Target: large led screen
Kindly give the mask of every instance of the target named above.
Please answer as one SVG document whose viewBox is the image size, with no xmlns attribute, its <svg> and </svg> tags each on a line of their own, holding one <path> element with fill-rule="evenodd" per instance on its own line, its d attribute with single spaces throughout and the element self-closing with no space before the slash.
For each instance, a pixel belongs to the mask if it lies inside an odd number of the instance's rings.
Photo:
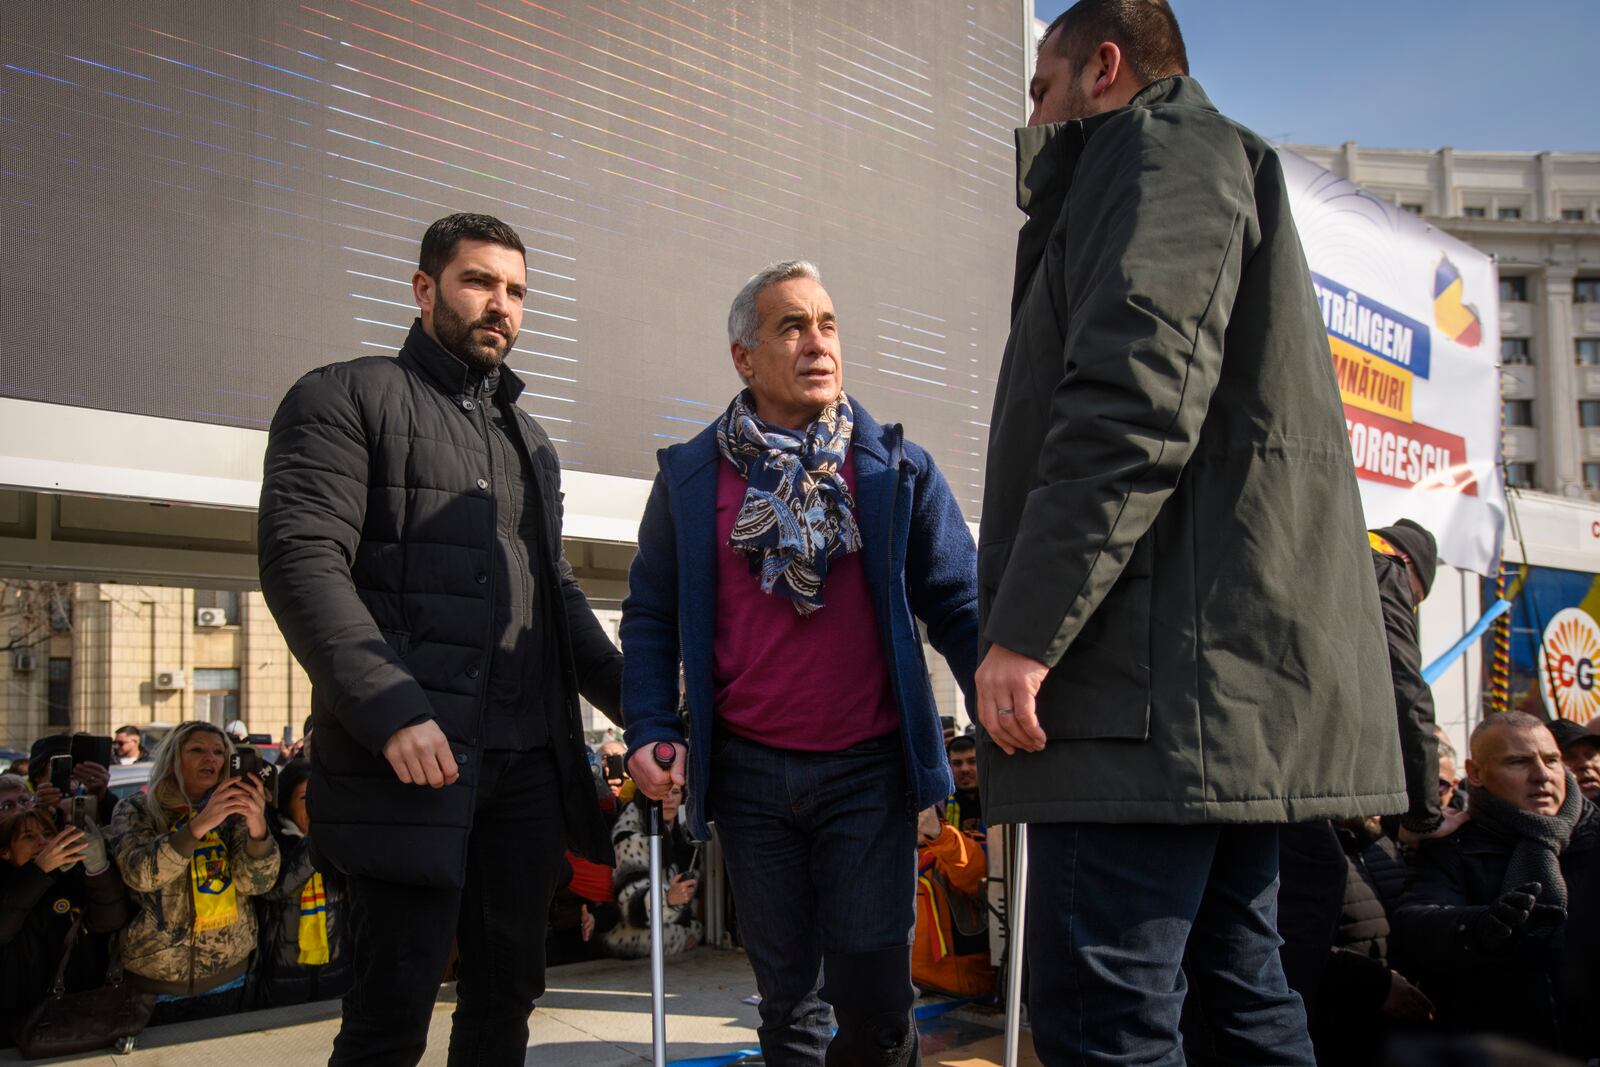
<svg viewBox="0 0 1600 1067">
<path fill-rule="evenodd" d="M 798 256 L 816 260 L 840 313 L 848 389 L 881 419 L 899 421 L 936 453 L 970 516 L 976 518 L 991 384 L 1006 333 L 1016 225 L 1011 130 L 1023 117 L 1023 15 L 1016 0 L 707 0 L 436 0 L 6 3 L 0 13 L 0 161 L 3 165 L 3 234 L 0 238 L 0 396 L 264 429 L 283 391 L 302 372 L 326 362 L 395 351 L 415 315 L 408 284 L 425 225 L 452 210 L 488 211 L 516 225 L 528 245 L 529 294 L 521 340 L 510 362 L 527 382 L 526 405 L 560 443 L 564 466 L 613 475 L 651 477 L 655 448 L 689 436 L 720 411 L 738 385 L 727 356 L 726 313 L 733 292 L 765 262 Z"/>
</svg>

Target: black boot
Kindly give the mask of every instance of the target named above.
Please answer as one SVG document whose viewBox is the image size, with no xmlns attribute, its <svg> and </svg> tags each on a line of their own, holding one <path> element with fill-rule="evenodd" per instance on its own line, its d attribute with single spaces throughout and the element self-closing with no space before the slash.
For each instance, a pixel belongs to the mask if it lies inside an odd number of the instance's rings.
<svg viewBox="0 0 1600 1067">
<path fill-rule="evenodd" d="M 828 956 L 825 961 L 825 981 L 820 993 L 833 1006 L 838 1029 L 826 1052 L 825 1067 L 920 1067 L 920 1048 L 912 1014 L 915 991 L 910 980 L 910 947 L 901 947 L 881 951 Z"/>
</svg>

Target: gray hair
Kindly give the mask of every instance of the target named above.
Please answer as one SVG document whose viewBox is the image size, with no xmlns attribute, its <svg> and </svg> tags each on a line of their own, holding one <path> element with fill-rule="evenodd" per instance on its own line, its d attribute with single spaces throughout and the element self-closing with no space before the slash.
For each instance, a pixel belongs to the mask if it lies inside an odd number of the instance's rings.
<svg viewBox="0 0 1600 1067">
<path fill-rule="evenodd" d="M 0 792 L 19 791 L 26 791 L 28 787 L 28 780 L 20 774 L 10 773 L 2 773 L 0 777 Z"/>
<path fill-rule="evenodd" d="M 756 304 L 759 294 L 769 286 L 797 278 L 806 278 L 821 283 L 820 273 L 814 264 L 805 260 L 789 260 L 771 264 L 749 279 L 734 298 L 729 312 L 728 333 L 730 344 L 739 344 L 747 348 L 756 347 L 759 322 Z"/>
</svg>

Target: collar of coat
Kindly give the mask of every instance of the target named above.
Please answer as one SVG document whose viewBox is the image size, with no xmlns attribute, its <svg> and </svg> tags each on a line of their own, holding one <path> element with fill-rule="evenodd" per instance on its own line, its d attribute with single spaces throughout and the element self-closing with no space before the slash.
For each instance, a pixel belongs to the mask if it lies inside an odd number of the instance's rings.
<svg viewBox="0 0 1600 1067">
<path fill-rule="evenodd" d="M 1020 128 L 1015 131 L 1017 158 L 1017 204 L 1028 215 L 1019 233 L 1012 308 L 1013 320 L 1019 310 L 1031 277 L 1062 214 L 1075 170 L 1091 137 L 1101 128 L 1132 109 L 1160 105 L 1198 108 L 1213 112 L 1217 111 L 1197 81 L 1185 76 L 1175 76 L 1153 82 L 1138 93 L 1126 107 L 1086 118 L 1053 124 Z"/>
<path fill-rule="evenodd" d="M 1195 107 L 1213 112 L 1217 110 L 1197 81 L 1186 76 L 1174 76 L 1153 82 L 1133 97 L 1128 106 L 1087 118 L 1046 125 L 1023 127 L 1015 130 L 1017 161 L 1017 204 L 1031 218 L 1044 217 L 1054 221 L 1083 150 L 1095 132 L 1123 112 L 1136 108 L 1163 105 Z"/>
<path fill-rule="evenodd" d="M 426 376 L 448 395 L 458 401 L 469 398 L 477 399 L 483 390 L 485 375 L 469 367 L 445 349 L 425 331 L 419 318 L 415 319 L 400 352 L 402 358 L 408 358 L 419 366 Z M 519 375 L 503 370 L 498 374 L 498 395 L 507 403 L 514 403 L 524 386 Z"/>
</svg>

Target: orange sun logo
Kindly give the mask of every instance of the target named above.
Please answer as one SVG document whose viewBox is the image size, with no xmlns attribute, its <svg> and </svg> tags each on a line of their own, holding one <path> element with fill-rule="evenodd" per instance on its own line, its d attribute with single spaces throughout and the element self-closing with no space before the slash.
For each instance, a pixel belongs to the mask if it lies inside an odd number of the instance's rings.
<svg viewBox="0 0 1600 1067">
<path fill-rule="evenodd" d="M 1557 613 L 1546 627 L 1540 649 L 1540 686 L 1547 708 L 1552 715 L 1582 723 L 1600 713 L 1600 627 L 1590 615 L 1578 608 L 1566 608 Z"/>
</svg>

